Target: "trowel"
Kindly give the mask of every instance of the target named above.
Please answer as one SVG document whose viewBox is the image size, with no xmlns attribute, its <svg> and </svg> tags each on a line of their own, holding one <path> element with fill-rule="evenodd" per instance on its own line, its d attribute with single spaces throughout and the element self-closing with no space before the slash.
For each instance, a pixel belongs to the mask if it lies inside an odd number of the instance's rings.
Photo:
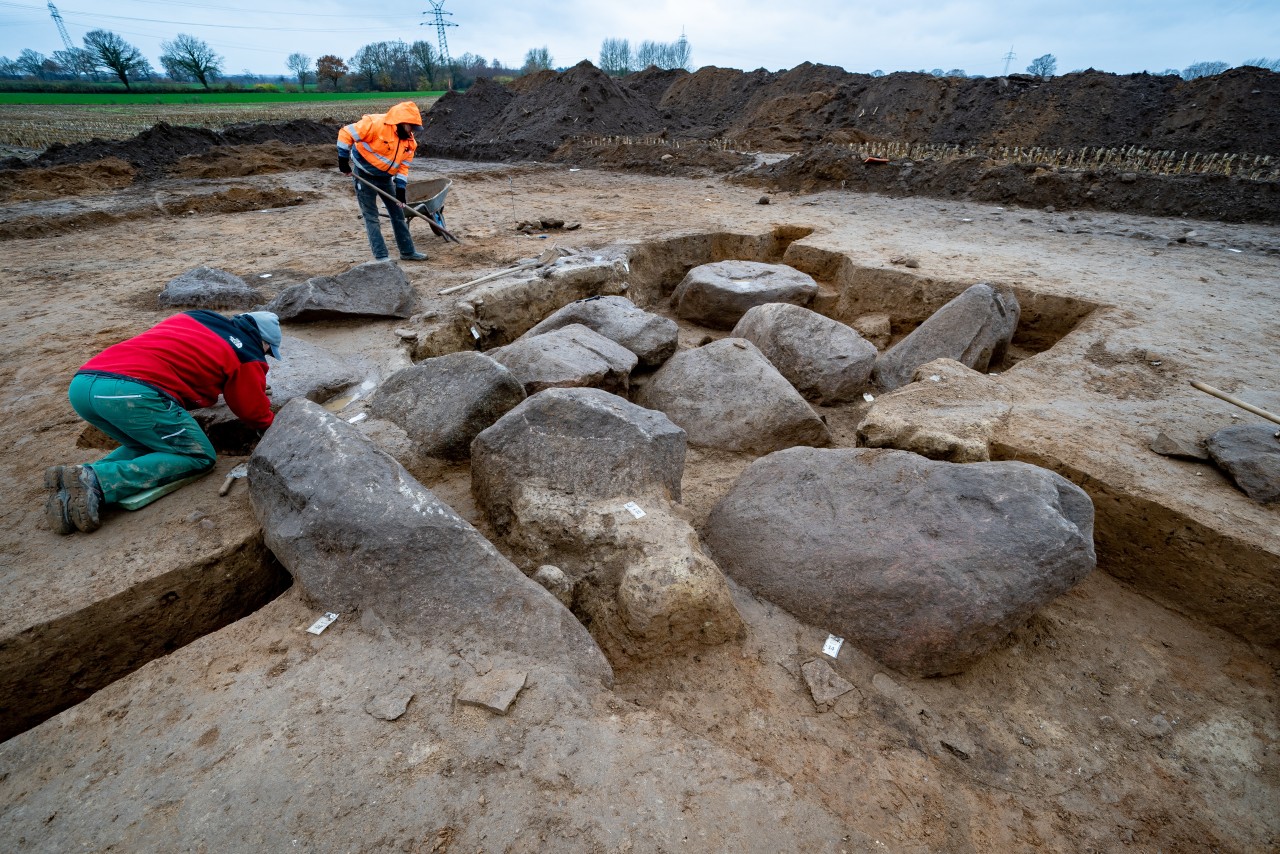
<svg viewBox="0 0 1280 854">
<path fill-rule="evenodd" d="M 229 492 L 235 480 L 245 477 L 248 474 L 247 463 L 240 463 L 233 467 L 228 473 L 218 492 L 219 496 L 226 496 Z"/>
</svg>

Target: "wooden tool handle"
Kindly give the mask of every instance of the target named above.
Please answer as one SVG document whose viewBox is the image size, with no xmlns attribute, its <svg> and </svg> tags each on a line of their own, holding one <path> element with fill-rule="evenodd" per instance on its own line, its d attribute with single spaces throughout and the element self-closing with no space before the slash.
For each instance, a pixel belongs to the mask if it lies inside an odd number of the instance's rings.
<svg viewBox="0 0 1280 854">
<path fill-rule="evenodd" d="M 1275 423 L 1280 424 L 1280 417 L 1263 409 L 1254 406 L 1225 393 L 1218 389 L 1193 379 L 1190 384 L 1195 388 Z"/>
<path fill-rule="evenodd" d="M 231 488 L 234 481 L 236 479 L 234 475 L 226 477 L 218 492 L 219 496 L 226 496 Z"/>
</svg>

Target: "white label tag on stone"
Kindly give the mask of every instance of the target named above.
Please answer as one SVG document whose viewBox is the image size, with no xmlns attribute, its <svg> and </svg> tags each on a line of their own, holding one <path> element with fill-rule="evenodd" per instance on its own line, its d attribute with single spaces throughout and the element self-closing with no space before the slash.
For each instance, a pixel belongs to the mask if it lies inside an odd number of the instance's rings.
<svg viewBox="0 0 1280 854">
<path fill-rule="evenodd" d="M 869 402 L 874 402 L 875 397 L 869 393 L 864 393 L 863 396 L 864 401 Z"/>
<path fill-rule="evenodd" d="M 339 615 L 331 612 L 327 612 L 313 623 L 307 630 L 308 633 L 319 635 L 330 625 L 337 619 Z"/>
<path fill-rule="evenodd" d="M 475 326 L 470 326 L 470 332 L 477 341 L 480 337 L 480 334 Z"/>
<path fill-rule="evenodd" d="M 640 519 L 646 515 L 645 511 L 640 508 L 635 502 L 629 502 L 624 505 L 624 509 L 631 513 L 636 519 Z"/>
<path fill-rule="evenodd" d="M 832 658 L 837 658 L 845 639 L 831 635 L 830 634 L 824 643 L 822 653 Z"/>
<path fill-rule="evenodd" d="M 355 424 L 361 422 L 367 418 L 367 413 L 361 412 L 352 417 L 348 419 L 348 423 Z"/>
</svg>

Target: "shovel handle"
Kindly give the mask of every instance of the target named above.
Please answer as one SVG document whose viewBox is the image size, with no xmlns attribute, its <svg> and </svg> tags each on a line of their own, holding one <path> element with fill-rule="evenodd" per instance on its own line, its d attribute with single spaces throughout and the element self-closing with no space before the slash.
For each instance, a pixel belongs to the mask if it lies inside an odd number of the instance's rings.
<svg viewBox="0 0 1280 854">
<path fill-rule="evenodd" d="M 218 491 L 219 496 L 226 496 L 229 492 L 236 478 L 234 475 L 228 475 L 225 479 Z"/>
<path fill-rule="evenodd" d="M 401 203 L 398 198 L 376 186 L 371 182 L 359 176 L 353 170 L 352 177 L 356 180 L 368 187 L 384 199 L 390 202 L 401 206 L 402 210 L 408 215 L 412 217 L 417 217 L 428 218 L 426 215 L 418 211 L 410 205 L 406 203 Z"/>
<path fill-rule="evenodd" d="M 1280 424 L 1280 417 L 1263 409 L 1256 407 L 1230 395 L 1214 387 L 1198 381 L 1193 380 L 1189 383 L 1195 388 L 1275 423 Z"/>
</svg>

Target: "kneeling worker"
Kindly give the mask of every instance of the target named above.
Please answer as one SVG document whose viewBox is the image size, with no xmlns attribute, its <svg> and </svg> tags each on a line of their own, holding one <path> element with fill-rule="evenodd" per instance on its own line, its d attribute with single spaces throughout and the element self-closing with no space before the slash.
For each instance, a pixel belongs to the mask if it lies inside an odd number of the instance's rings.
<svg viewBox="0 0 1280 854">
<path fill-rule="evenodd" d="M 344 174 L 353 174 L 399 200 L 398 205 L 377 194 L 371 187 L 359 180 L 353 181 L 369 241 L 375 260 L 385 260 L 389 257 L 378 216 L 378 202 L 380 197 L 388 212 L 401 260 L 427 260 L 428 256 L 416 250 L 403 209 L 406 202 L 407 177 L 416 149 L 414 131 L 422 128 L 421 114 L 415 102 L 405 101 L 392 107 L 387 113 L 365 115 L 360 120 L 340 128 L 337 142 L 339 170 Z"/>
<path fill-rule="evenodd" d="M 215 463 L 216 451 L 188 409 L 212 406 L 222 394 L 233 413 L 254 429 L 265 430 L 274 420 L 266 390 L 266 353 L 280 359 L 281 331 L 277 314 L 260 310 L 229 318 L 211 311 L 195 310 L 170 317 L 140 335 L 109 347 L 82 366 L 70 384 L 69 397 L 76 414 L 120 443 L 120 447 L 93 464 L 52 466 L 45 471 L 45 486 L 52 491 L 46 502 L 46 518 L 52 530 L 60 534 L 98 529 L 102 505 L 209 470 Z"/>
</svg>

